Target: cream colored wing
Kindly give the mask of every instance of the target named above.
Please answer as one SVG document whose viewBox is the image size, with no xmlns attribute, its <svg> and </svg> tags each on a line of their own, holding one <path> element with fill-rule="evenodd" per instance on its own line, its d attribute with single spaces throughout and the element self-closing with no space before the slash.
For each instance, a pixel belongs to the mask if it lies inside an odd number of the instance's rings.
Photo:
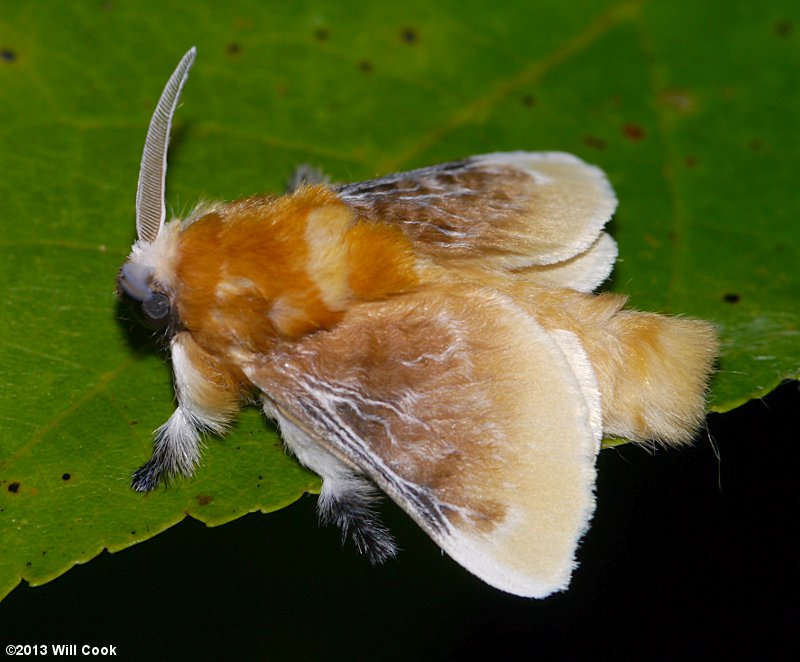
<svg viewBox="0 0 800 662">
<path fill-rule="evenodd" d="M 512 269 L 563 262 L 589 250 L 598 239 L 603 227 L 613 214 L 618 202 L 604 172 L 569 154 L 556 152 L 509 152 L 483 155 L 335 188 L 339 197 L 364 220 L 396 224 L 413 241 L 415 251 L 438 262 L 461 261 L 476 262 L 485 267 Z"/>
<path fill-rule="evenodd" d="M 516 275 L 522 277 L 536 285 L 548 287 L 567 288 L 587 293 L 593 291 L 610 276 L 617 258 L 618 252 L 616 241 L 608 234 L 603 232 L 593 244 L 585 251 L 565 261 L 546 265 L 535 265 L 513 271 Z"/>
<path fill-rule="evenodd" d="M 450 286 L 354 307 L 334 330 L 318 332 L 245 365 L 245 375 L 267 395 L 278 415 L 344 462 L 367 475 L 413 517 L 446 553 L 489 584 L 519 596 L 541 597 L 567 587 L 574 563 L 574 553 L 594 509 L 595 458 L 601 438 L 600 396 L 590 364 L 575 334 L 565 331 L 548 332 L 510 299 L 496 292 L 475 287 Z"/>
</svg>

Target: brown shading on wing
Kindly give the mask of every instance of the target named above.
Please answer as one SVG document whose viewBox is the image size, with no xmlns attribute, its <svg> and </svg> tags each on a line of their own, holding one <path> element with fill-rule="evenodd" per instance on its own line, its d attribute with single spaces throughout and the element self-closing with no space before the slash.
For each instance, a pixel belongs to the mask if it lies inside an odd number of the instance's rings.
<svg viewBox="0 0 800 662">
<path fill-rule="evenodd" d="M 245 365 L 245 373 L 273 402 L 277 410 L 338 456 L 362 470 L 407 511 L 450 556 L 490 584 L 519 595 L 542 596 L 565 587 L 572 571 L 575 548 L 593 510 L 594 459 L 599 443 L 599 396 L 593 374 L 576 338 L 567 332 L 561 340 L 545 330 L 509 298 L 489 290 L 462 286 L 433 289 L 354 307 L 333 330 L 316 333 Z"/>
<path fill-rule="evenodd" d="M 616 208 L 616 198 L 603 172 L 569 154 L 540 152 L 508 152 L 483 155 L 334 188 L 340 197 L 363 219 L 397 225 L 412 239 L 416 251 L 437 261 L 461 260 L 476 261 L 499 268 L 517 268 L 561 262 L 584 252 L 595 242 Z"/>
</svg>

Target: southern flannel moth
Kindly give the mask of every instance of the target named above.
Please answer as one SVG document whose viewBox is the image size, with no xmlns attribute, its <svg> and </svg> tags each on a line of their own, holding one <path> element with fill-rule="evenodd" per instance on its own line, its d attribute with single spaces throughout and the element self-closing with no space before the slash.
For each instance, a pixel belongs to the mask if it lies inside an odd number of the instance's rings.
<svg viewBox="0 0 800 662">
<path fill-rule="evenodd" d="M 172 474 L 191 475 L 200 458 L 200 435 L 221 432 L 243 404 L 258 397 L 267 415 L 277 421 L 289 451 L 324 479 L 318 507 L 323 520 L 336 522 L 373 561 L 382 561 L 396 552 L 393 540 L 370 507 L 377 486 L 397 502 L 451 557 L 490 585 L 521 596 L 542 597 L 567 586 L 574 564 L 574 552 L 594 510 L 595 459 L 604 433 L 636 441 L 678 444 L 690 441 L 704 417 L 704 393 L 718 345 L 711 324 L 701 321 L 626 310 L 624 295 L 591 293 L 609 276 L 617 255 L 616 242 L 602 229 L 616 209 L 617 199 L 603 172 L 568 154 L 548 152 L 493 153 L 347 185 L 330 185 L 301 178 L 286 196 L 265 195 L 199 207 L 187 217 L 165 222 L 164 184 L 171 118 L 196 53 L 189 50 L 168 82 L 151 121 L 141 166 L 136 209 L 137 240 L 118 277 L 118 292 L 138 303 L 147 322 L 163 328 L 170 348 L 178 407 L 156 434 L 152 458 L 134 474 L 133 488 L 148 492 Z"/>
</svg>

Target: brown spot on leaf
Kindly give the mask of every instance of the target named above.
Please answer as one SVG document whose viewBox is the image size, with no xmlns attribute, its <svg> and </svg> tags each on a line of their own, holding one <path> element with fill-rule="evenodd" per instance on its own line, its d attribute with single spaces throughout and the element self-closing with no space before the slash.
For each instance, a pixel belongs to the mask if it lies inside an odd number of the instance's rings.
<svg viewBox="0 0 800 662">
<path fill-rule="evenodd" d="M 195 497 L 197 502 L 199 506 L 204 506 L 208 505 L 213 502 L 213 497 L 206 495 L 200 494 Z"/>
<path fill-rule="evenodd" d="M 793 32 L 793 24 L 789 21 L 784 19 L 776 22 L 774 30 L 776 35 L 783 38 L 787 38 L 791 36 Z"/>
<path fill-rule="evenodd" d="M 7 488 L 9 492 L 14 493 L 18 493 L 20 487 L 20 483 L 15 481 L 15 482 L 10 483 Z"/>
<path fill-rule="evenodd" d="M 533 107 L 536 103 L 536 99 L 534 95 L 524 95 L 521 99 L 523 105 L 527 107 Z"/>
<path fill-rule="evenodd" d="M 63 473 L 61 478 L 62 478 L 63 481 L 69 481 L 71 478 L 71 474 L 69 473 Z"/>
<path fill-rule="evenodd" d="M 697 158 L 691 155 L 689 155 L 684 159 L 684 163 L 686 167 L 690 169 L 695 167 L 697 164 Z"/>
<path fill-rule="evenodd" d="M 315 39 L 321 42 L 326 41 L 330 36 L 330 31 L 326 28 L 319 28 L 314 31 L 313 35 Z"/>
<path fill-rule="evenodd" d="M 604 150 L 607 146 L 607 142 L 604 140 L 598 137 L 590 135 L 586 135 L 583 139 L 583 143 L 588 147 L 599 150 Z"/>
<path fill-rule="evenodd" d="M 735 304 L 739 302 L 741 298 L 739 294 L 735 293 L 726 293 L 723 297 L 723 301 L 727 303 Z"/>
<path fill-rule="evenodd" d="M 0 49 L 0 58 L 4 61 L 10 62 L 14 62 L 17 58 L 16 54 L 13 50 L 6 48 L 2 48 L 4 49 Z"/>
<path fill-rule="evenodd" d="M 358 67 L 362 72 L 367 73 L 371 73 L 373 70 L 373 66 L 371 62 L 367 60 L 363 60 L 358 63 Z"/>
<path fill-rule="evenodd" d="M 636 142 L 643 139 L 645 136 L 645 132 L 644 128 L 637 124 L 633 123 L 626 123 L 622 128 L 623 135 L 632 141 Z"/>
<path fill-rule="evenodd" d="M 254 28 L 254 21 L 252 17 L 248 16 L 236 16 L 233 21 L 233 28 L 238 31 Z"/>
<path fill-rule="evenodd" d="M 226 48 L 226 52 L 230 55 L 237 55 L 241 52 L 242 48 L 241 44 L 237 42 L 229 42 Z"/>
<path fill-rule="evenodd" d="M 764 145 L 762 140 L 756 138 L 751 140 L 748 144 L 749 149 L 754 152 L 759 152 L 763 149 Z"/>
<path fill-rule="evenodd" d="M 655 236 L 651 234 L 646 233 L 642 235 L 643 239 L 650 247 L 655 249 L 660 247 L 661 243 L 659 239 Z"/>
<path fill-rule="evenodd" d="M 401 33 L 401 37 L 405 43 L 412 44 L 417 42 L 419 38 L 417 33 L 414 29 L 410 27 L 405 27 Z"/>
</svg>

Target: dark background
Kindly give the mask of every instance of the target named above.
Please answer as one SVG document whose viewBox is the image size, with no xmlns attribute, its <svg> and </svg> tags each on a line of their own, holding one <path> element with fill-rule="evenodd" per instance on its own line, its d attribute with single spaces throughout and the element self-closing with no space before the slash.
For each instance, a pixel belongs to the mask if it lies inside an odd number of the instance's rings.
<svg viewBox="0 0 800 662">
<path fill-rule="evenodd" d="M 42 587 L 19 586 L 0 606 L 1 643 L 117 645 L 118 659 L 170 659 L 369 660 L 522 658 L 665 659 L 706 657 L 744 659 L 798 658 L 797 473 L 800 396 L 797 382 L 787 382 L 762 401 L 754 401 L 728 414 L 709 416 L 709 430 L 690 449 L 650 452 L 629 445 L 600 453 L 596 516 L 579 552 L 580 565 L 569 591 L 539 602 L 517 598 L 491 589 L 449 560 L 396 506 L 384 504 L 384 516 L 403 549 L 398 559 L 375 569 L 349 547 L 342 549 L 337 529 L 317 527 L 312 495 L 282 511 L 267 515 L 253 514 L 214 530 L 190 519 L 150 541 L 114 555 L 106 554 Z"/>
</svg>

